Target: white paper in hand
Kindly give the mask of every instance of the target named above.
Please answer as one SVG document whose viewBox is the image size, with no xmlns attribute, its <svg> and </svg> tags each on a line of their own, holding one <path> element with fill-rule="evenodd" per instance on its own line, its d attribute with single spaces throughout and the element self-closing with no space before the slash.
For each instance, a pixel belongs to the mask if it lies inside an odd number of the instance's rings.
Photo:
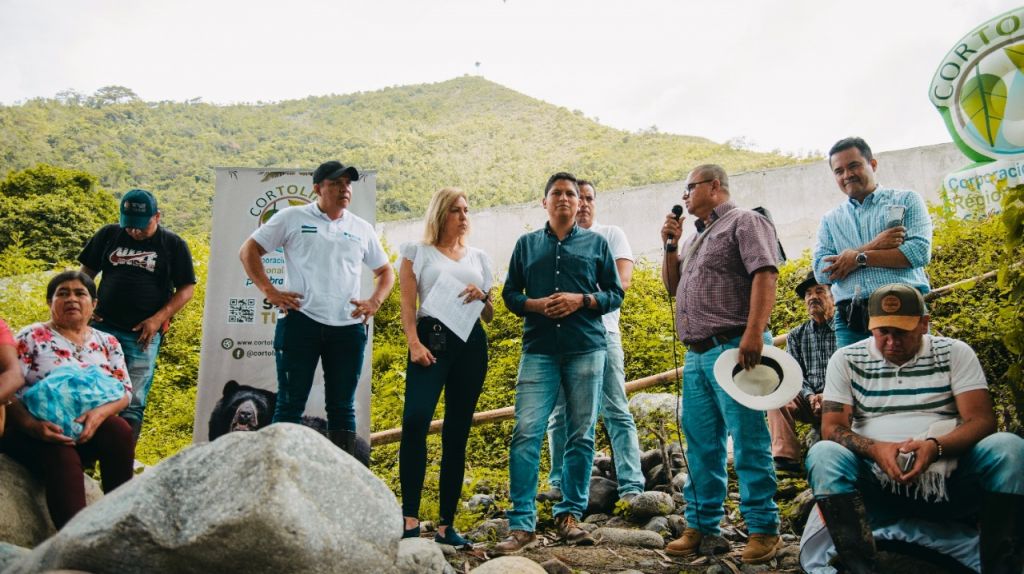
<svg viewBox="0 0 1024 574">
<path fill-rule="evenodd" d="M 485 305 L 483 301 L 473 301 L 465 304 L 459 294 L 468 286 L 447 273 L 442 273 L 421 303 L 421 308 L 424 313 L 440 321 L 457 335 L 463 342 L 467 340 Z"/>
</svg>

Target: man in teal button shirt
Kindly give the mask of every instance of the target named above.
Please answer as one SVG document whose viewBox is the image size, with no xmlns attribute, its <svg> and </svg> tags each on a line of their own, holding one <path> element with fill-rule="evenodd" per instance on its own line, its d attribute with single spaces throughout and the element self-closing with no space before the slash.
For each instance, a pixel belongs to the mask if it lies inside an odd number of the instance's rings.
<svg viewBox="0 0 1024 574">
<path fill-rule="evenodd" d="M 508 513 L 511 535 L 495 547 L 496 553 L 515 553 L 535 543 L 535 507 L 540 451 L 548 420 L 561 388 L 566 398 L 567 437 L 562 474 L 563 499 L 553 510 L 560 537 L 573 544 L 594 544 L 594 540 L 577 525 L 587 505 L 590 473 L 594 452 L 593 436 L 589 432 L 596 419 L 606 354 L 606 334 L 601 315 L 620 307 L 624 294 L 608 243 L 602 236 L 577 226 L 574 220 L 580 204 L 577 180 L 573 175 L 564 172 L 553 174 L 546 184 L 543 204 L 549 216 L 544 228 L 521 236 L 514 249 L 503 291 L 504 302 L 512 312 L 524 318 L 523 347 L 516 392 L 516 419 L 510 451 L 510 495 L 514 508 Z"/>
</svg>

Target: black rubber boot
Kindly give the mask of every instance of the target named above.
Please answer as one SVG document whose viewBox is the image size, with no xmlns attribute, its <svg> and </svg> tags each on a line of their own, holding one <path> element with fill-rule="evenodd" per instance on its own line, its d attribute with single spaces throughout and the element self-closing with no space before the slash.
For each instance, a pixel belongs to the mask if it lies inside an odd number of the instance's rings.
<svg viewBox="0 0 1024 574">
<path fill-rule="evenodd" d="M 868 522 L 863 501 L 859 493 L 848 493 L 820 498 L 816 500 L 834 544 L 842 567 L 839 571 L 854 574 L 867 574 L 877 572 L 877 553 L 871 528 Z"/>
<path fill-rule="evenodd" d="M 343 430 L 327 430 L 327 438 L 336 446 L 354 457 L 356 454 L 355 450 L 357 434 L 353 431 Z"/>
<path fill-rule="evenodd" d="M 984 492 L 980 524 L 980 555 L 983 574 L 1020 574 L 1024 568 L 1024 495 Z"/>
</svg>

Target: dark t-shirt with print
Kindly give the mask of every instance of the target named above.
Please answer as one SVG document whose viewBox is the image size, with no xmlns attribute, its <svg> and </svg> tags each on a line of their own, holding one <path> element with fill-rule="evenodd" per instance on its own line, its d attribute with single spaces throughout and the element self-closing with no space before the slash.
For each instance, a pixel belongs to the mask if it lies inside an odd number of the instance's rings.
<svg viewBox="0 0 1024 574">
<path fill-rule="evenodd" d="M 196 283 L 191 255 L 186 242 L 177 235 L 160 226 L 152 237 L 138 242 L 116 224 L 103 226 L 89 241 L 77 259 L 85 266 L 101 274 L 98 293 L 99 303 L 96 314 L 102 321 L 122 330 L 129 330 L 158 311 L 171 297 L 174 289 Z"/>
</svg>

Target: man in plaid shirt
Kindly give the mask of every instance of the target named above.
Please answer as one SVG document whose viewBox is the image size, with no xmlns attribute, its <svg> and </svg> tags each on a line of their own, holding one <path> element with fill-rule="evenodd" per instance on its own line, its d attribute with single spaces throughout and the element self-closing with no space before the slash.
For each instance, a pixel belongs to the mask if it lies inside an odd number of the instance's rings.
<svg viewBox="0 0 1024 574">
<path fill-rule="evenodd" d="M 818 283 L 812 270 L 803 282 L 795 288 L 797 295 L 805 302 L 810 319 L 793 329 L 787 336 L 786 351 L 796 359 L 804 375 L 801 391 L 792 401 L 780 409 L 768 411 L 768 423 L 772 441 L 772 453 L 776 469 L 780 471 L 800 471 L 800 448 L 795 429 L 795 419 L 813 425 L 812 433 L 820 439 L 822 395 L 828 362 L 836 348 L 834 325 L 835 308 L 829 287 Z"/>
</svg>

